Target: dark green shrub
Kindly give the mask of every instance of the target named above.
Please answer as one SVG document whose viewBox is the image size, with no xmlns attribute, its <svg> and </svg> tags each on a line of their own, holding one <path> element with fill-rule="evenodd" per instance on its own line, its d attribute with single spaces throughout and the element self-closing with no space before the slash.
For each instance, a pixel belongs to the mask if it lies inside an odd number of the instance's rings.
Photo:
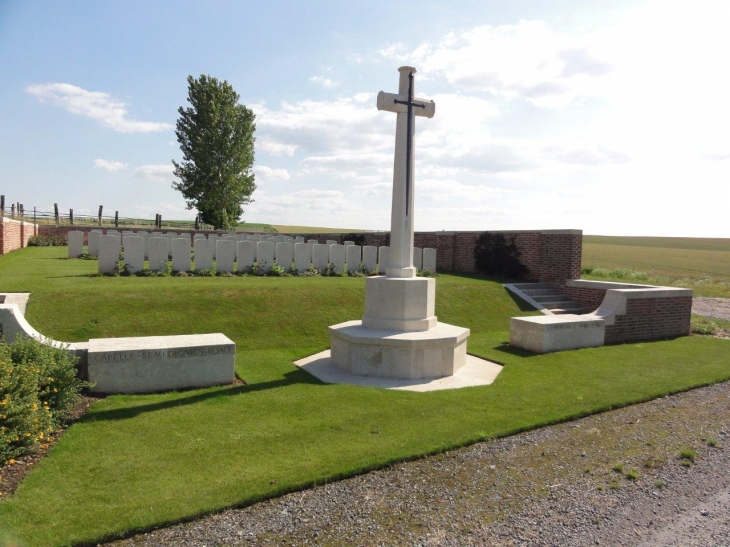
<svg viewBox="0 0 730 547">
<path fill-rule="evenodd" d="M 477 271 L 490 275 L 500 276 L 515 279 L 524 279 L 530 271 L 519 259 L 520 253 L 512 238 L 509 242 L 503 234 L 486 232 L 479 236 L 475 247 L 474 254 Z"/>
<path fill-rule="evenodd" d="M 28 246 L 67 246 L 67 234 L 39 234 L 30 237 L 28 241 Z"/>
</svg>

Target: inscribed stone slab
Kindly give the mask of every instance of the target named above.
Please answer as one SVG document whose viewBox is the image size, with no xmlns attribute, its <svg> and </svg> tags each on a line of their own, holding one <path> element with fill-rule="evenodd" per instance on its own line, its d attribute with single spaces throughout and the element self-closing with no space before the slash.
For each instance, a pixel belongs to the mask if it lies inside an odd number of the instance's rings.
<svg viewBox="0 0 730 547">
<path fill-rule="evenodd" d="M 327 268 L 329 256 L 329 246 L 325 244 L 321 244 L 315 243 L 312 248 L 312 259 L 313 267 L 321 273 L 323 273 Z"/>
<path fill-rule="evenodd" d="M 84 235 L 82 231 L 69 231 L 67 235 L 68 243 L 68 258 L 77 258 L 83 254 L 83 237 Z"/>
<path fill-rule="evenodd" d="M 127 269 L 131 273 L 135 273 L 144 270 L 144 256 L 145 240 L 142 236 L 135 235 L 125 237 L 124 258 L 124 263 Z"/>
<path fill-rule="evenodd" d="M 423 263 L 423 259 L 422 248 L 414 247 L 413 250 L 413 266 L 418 269 L 422 270 Z"/>
<path fill-rule="evenodd" d="M 299 242 L 294 244 L 294 255 L 295 267 L 299 273 L 301 273 L 309 269 L 312 261 L 311 252 L 311 245 L 301 242 Z"/>
<path fill-rule="evenodd" d="M 237 242 L 237 268 L 238 272 L 245 272 L 252 267 L 255 261 L 256 249 L 256 242 L 246 240 Z"/>
<path fill-rule="evenodd" d="M 378 273 L 385 274 L 386 270 L 389 266 L 390 258 L 390 247 L 386 246 L 379 247 L 378 269 Z"/>
<path fill-rule="evenodd" d="M 377 267 L 377 252 L 378 250 L 376 246 L 364 246 L 362 249 L 362 262 L 369 272 L 375 272 Z"/>
<path fill-rule="evenodd" d="M 196 239 L 194 245 L 194 258 L 196 271 L 208 270 L 212 268 L 213 257 L 214 241 L 206 239 Z"/>
<path fill-rule="evenodd" d="M 343 245 L 335 244 L 330 246 L 329 251 L 329 261 L 332 265 L 333 270 L 337 273 L 341 273 L 345 271 L 346 253 L 346 247 Z"/>
<path fill-rule="evenodd" d="M 257 265 L 260 272 L 265 273 L 269 272 L 274 262 L 275 244 L 270 241 L 261 241 L 257 243 Z"/>
<path fill-rule="evenodd" d="M 99 236 L 99 250 L 98 271 L 100 274 L 113 273 L 117 270 L 120 253 L 121 242 L 120 237 L 112 235 Z"/>
<path fill-rule="evenodd" d="M 292 268 L 294 244 L 288 241 L 276 243 L 276 262 L 279 266 L 283 267 L 286 272 L 290 272 Z"/>
<path fill-rule="evenodd" d="M 352 273 L 357 271 L 359 267 L 361 260 L 361 247 L 357 245 L 351 244 L 353 245 L 346 245 L 346 257 L 347 269 L 348 273 Z"/>
<path fill-rule="evenodd" d="M 149 238 L 149 271 L 166 271 L 168 267 L 168 242 L 169 242 L 168 238 L 159 236 Z"/>
<path fill-rule="evenodd" d="M 218 239 L 216 242 L 216 272 L 226 272 L 233 273 L 234 269 L 235 247 L 235 242 L 229 239 Z"/>
<path fill-rule="evenodd" d="M 423 271 L 428 271 L 432 273 L 436 273 L 437 250 L 434 248 L 423 248 Z"/>
<path fill-rule="evenodd" d="M 190 240 L 187 236 L 185 237 L 173 238 L 172 249 L 172 267 L 173 271 L 187 272 L 191 270 L 191 249 Z"/>
</svg>

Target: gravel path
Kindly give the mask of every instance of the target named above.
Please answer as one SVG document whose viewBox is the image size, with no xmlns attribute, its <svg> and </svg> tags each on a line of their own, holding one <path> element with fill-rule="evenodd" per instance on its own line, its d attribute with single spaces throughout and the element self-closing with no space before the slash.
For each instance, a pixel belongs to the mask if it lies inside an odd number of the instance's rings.
<svg viewBox="0 0 730 547">
<path fill-rule="evenodd" d="M 730 546 L 730 381 L 641 404 L 403 464 L 262 503 L 144 534 L 111 544 L 117 547 L 145 546 L 292 545 L 363 546 L 395 545 L 412 546 L 581 546 L 596 545 L 652 547 L 669 546 Z M 681 451 L 692 449 L 694 461 L 680 459 Z"/>
<path fill-rule="evenodd" d="M 730 321 L 730 298 L 721 298 L 693 297 L 692 312 L 693 314 L 716 318 Z"/>
</svg>

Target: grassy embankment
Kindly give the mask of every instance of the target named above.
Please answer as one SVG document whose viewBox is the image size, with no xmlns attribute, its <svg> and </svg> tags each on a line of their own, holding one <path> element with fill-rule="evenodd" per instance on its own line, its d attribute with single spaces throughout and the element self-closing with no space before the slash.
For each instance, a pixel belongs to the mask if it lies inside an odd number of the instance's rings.
<svg viewBox="0 0 730 547">
<path fill-rule="evenodd" d="M 223 332 L 237 344 L 236 371 L 247 385 L 142 396 L 112 396 L 95 403 L 81 421 L 73 425 L 10 498 L 0 502 L 0 544 L 64 545 L 110 538 L 256 501 L 403 460 L 595 412 L 730 378 L 730 341 L 699 337 L 580 350 L 537 356 L 508 347 L 509 316 L 525 314 L 498 282 L 475 277 L 442 275 L 437 280 L 437 314 L 440 320 L 470 328 L 469 352 L 505 365 L 493 386 L 428 393 L 415 393 L 323 384 L 298 369 L 291 362 L 328 347 L 327 326 L 362 316 L 364 278 L 129 278 L 88 277 L 97 269 L 94 261 L 66 260 L 66 248 L 31 248 L 0 257 L 0 291 L 31 291 L 28 320 L 44 334 L 68 342 L 100 337 Z"/>
</svg>

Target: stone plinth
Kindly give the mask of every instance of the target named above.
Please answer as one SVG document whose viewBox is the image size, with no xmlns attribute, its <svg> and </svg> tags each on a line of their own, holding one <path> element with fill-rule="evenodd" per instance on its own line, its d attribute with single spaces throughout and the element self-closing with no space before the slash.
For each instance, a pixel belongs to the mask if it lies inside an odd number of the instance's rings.
<svg viewBox="0 0 730 547">
<path fill-rule="evenodd" d="M 375 276 L 366 278 L 366 289 L 364 313 L 362 323 L 364 327 L 383 330 L 397 330 L 405 332 L 425 331 L 436 326 L 437 319 L 434 313 L 435 309 L 435 278 L 393 278 L 382 276 Z"/>
<path fill-rule="evenodd" d="M 329 327 L 332 363 L 341 369 L 356 375 L 406 379 L 435 378 L 454 375 L 465 363 L 467 356 L 467 339 L 470 333 L 469 329 L 441 323 L 427 331 L 407 332 L 365 328 L 361 321 L 350 321 Z"/>
<path fill-rule="evenodd" d="M 91 339 L 88 345 L 88 380 L 93 384 L 92 391 L 100 393 L 147 393 L 188 388 L 199 388 L 217 385 L 229 384 L 234 380 L 235 344 L 223 334 L 218 334 Z"/>
<path fill-rule="evenodd" d="M 591 315 L 561 315 L 557 316 L 513 317 L 510 321 L 510 345 L 525 349 L 538 353 L 544 353 L 589 347 L 598 347 L 604 345 L 605 328 L 606 324 L 604 320 Z"/>
</svg>

